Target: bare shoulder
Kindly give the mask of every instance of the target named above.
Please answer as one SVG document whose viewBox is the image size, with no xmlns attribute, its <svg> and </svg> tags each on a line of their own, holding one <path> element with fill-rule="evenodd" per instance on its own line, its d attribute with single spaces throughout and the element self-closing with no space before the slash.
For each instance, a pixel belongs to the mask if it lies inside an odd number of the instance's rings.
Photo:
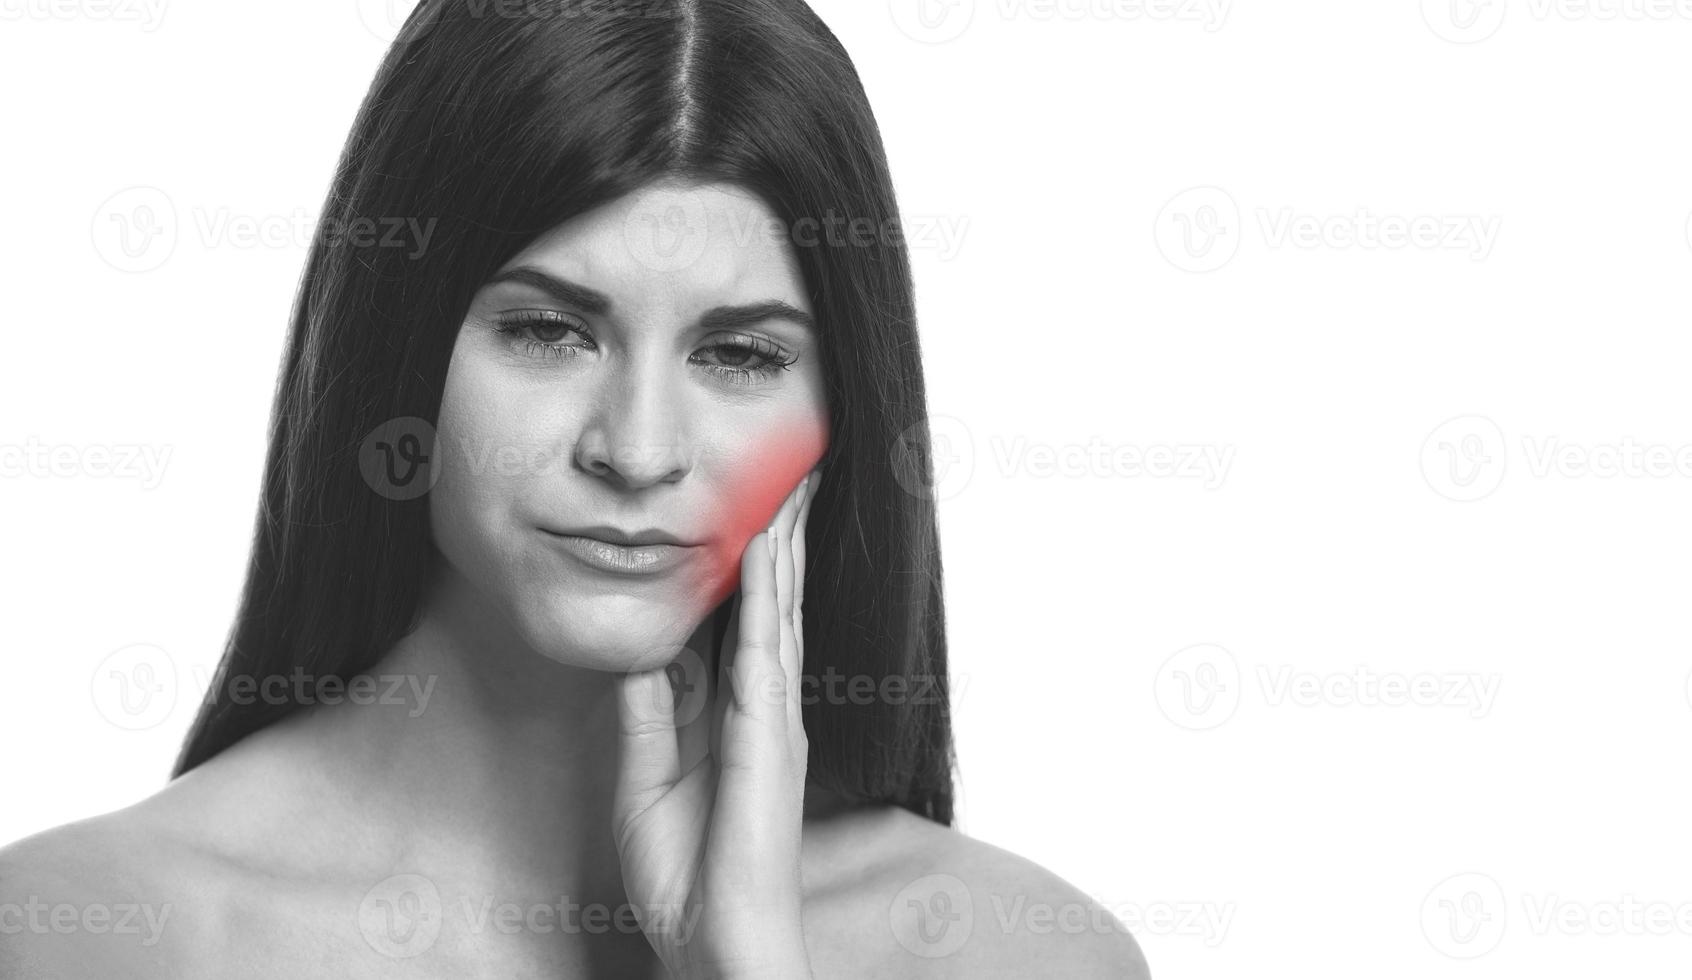
<svg viewBox="0 0 1692 980">
<path fill-rule="evenodd" d="M 242 836 L 277 837 L 276 821 L 256 804 L 252 784 L 276 777 L 261 765 L 220 762 L 170 782 L 150 796 L 127 807 L 46 830 L 0 849 L 0 978 L 27 980 L 63 977 L 120 976 L 135 979 L 196 976 L 241 958 L 228 937 L 252 934 L 252 923 L 267 921 L 265 898 L 283 886 L 251 852 L 233 846 Z"/>
<path fill-rule="evenodd" d="M 1038 863 L 894 806 L 863 808 L 819 823 L 814 857 L 807 859 L 806 935 L 818 977 L 979 978 L 1049 976 L 1143 980 L 1150 974 L 1137 942 L 1123 924 L 1083 891 Z"/>
<path fill-rule="evenodd" d="M 0 976 L 25 980 L 94 976 L 161 977 L 173 975 L 180 951 L 202 942 L 203 916 L 177 914 L 201 895 L 201 883 L 196 880 L 196 856 L 167 834 L 159 834 L 141 810 L 128 808 L 40 832 L 0 849 L 0 965 Z"/>
</svg>

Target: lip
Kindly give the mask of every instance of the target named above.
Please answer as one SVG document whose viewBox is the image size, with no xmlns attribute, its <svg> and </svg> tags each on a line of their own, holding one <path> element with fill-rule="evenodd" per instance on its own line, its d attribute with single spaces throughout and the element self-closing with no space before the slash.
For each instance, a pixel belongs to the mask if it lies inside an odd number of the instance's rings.
<svg viewBox="0 0 1692 980">
<path fill-rule="evenodd" d="M 556 543 L 565 551 L 590 568 L 612 574 L 636 576 L 657 574 L 670 571 L 686 560 L 693 547 L 668 542 L 624 544 L 581 534 L 544 531 L 548 538 Z"/>
<path fill-rule="evenodd" d="M 597 525 L 588 527 L 571 528 L 555 531 L 548 529 L 549 533 L 593 539 L 615 545 L 636 546 L 663 544 L 682 546 L 688 544 L 668 532 L 654 528 L 631 532 L 604 525 Z"/>
</svg>

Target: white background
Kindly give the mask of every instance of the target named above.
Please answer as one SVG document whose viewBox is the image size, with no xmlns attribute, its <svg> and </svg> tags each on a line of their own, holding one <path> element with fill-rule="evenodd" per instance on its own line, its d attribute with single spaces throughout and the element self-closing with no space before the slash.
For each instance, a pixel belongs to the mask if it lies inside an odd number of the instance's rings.
<svg viewBox="0 0 1692 980">
<path fill-rule="evenodd" d="M 944 459 L 942 521 L 966 832 L 1053 868 L 1131 924 L 1157 977 L 1372 976 L 1682 977 L 1692 954 L 1692 847 L 1686 834 L 1692 431 L 1686 376 L 1692 5 L 1646 0 L 1234 4 L 932 0 L 828 0 L 815 5 L 856 60 L 882 127 L 912 243 L 931 402 Z M 0 0 L 4 326 L 0 349 L 0 522 L 2 842 L 139 799 L 160 786 L 233 617 L 255 511 L 270 398 L 296 281 L 331 169 L 389 35 L 380 4 Z M 108 654 L 151 644 L 177 672 L 141 717 L 116 708 Z M 168 249 L 126 272 L 112 217 L 143 218 L 134 187 L 157 188 L 175 214 Z M 97 450 L 167 455 L 162 471 L 99 476 Z M 29 445 L 71 448 L 70 473 L 19 467 Z"/>
</svg>

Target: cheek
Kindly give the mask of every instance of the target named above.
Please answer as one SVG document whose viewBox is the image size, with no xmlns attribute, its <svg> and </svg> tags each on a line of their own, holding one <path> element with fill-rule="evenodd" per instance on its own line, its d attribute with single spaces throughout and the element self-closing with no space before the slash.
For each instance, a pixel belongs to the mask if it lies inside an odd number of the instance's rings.
<svg viewBox="0 0 1692 980">
<path fill-rule="evenodd" d="M 450 558 L 460 562 L 475 562 L 478 552 L 491 550 L 495 544 L 487 537 L 498 526 L 513 489 L 507 484 L 514 480 L 498 465 L 503 447 L 522 448 L 515 431 L 510 431 L 501 419 L 506 415 L 504 393 L 496 382 L 479 370 L 475 360 L 455 353 L 449 371 L 436 424 L 435 458 L 441 474 L 431 493 L 430 512 L 437 539 Z"/>
<path fill-rule="evenodd" d="M 713 607 L 729 596 L 739 584 L 740 563 L 750 538 L 765 529 L 789 494 L 821 458 L 827 444 L 826 422 L 819 420 L 808 420 L 773 429 L 758 438 L 732 463 L 720 485 L 723 493 L 709 522 L 715 536 L 709 546 L 710 554 L 697 588 L 706 595 L 706 606 Z"/>
</svg>

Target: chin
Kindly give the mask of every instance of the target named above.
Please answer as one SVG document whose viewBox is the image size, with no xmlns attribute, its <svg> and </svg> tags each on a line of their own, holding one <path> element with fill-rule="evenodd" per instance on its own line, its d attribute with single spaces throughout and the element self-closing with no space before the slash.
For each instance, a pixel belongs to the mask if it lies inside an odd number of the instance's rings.
<svg viewBox="0 0 1692 980">
<path fill-rule="evenodd" d="M 659 669 L 677 658 L 708 611 L 624 593 L 585 593 L 572 590 L 528 597 L 519 616 L 523 638 L 542 657 L 571 666 L 617 672 Z"/>
</svg>

